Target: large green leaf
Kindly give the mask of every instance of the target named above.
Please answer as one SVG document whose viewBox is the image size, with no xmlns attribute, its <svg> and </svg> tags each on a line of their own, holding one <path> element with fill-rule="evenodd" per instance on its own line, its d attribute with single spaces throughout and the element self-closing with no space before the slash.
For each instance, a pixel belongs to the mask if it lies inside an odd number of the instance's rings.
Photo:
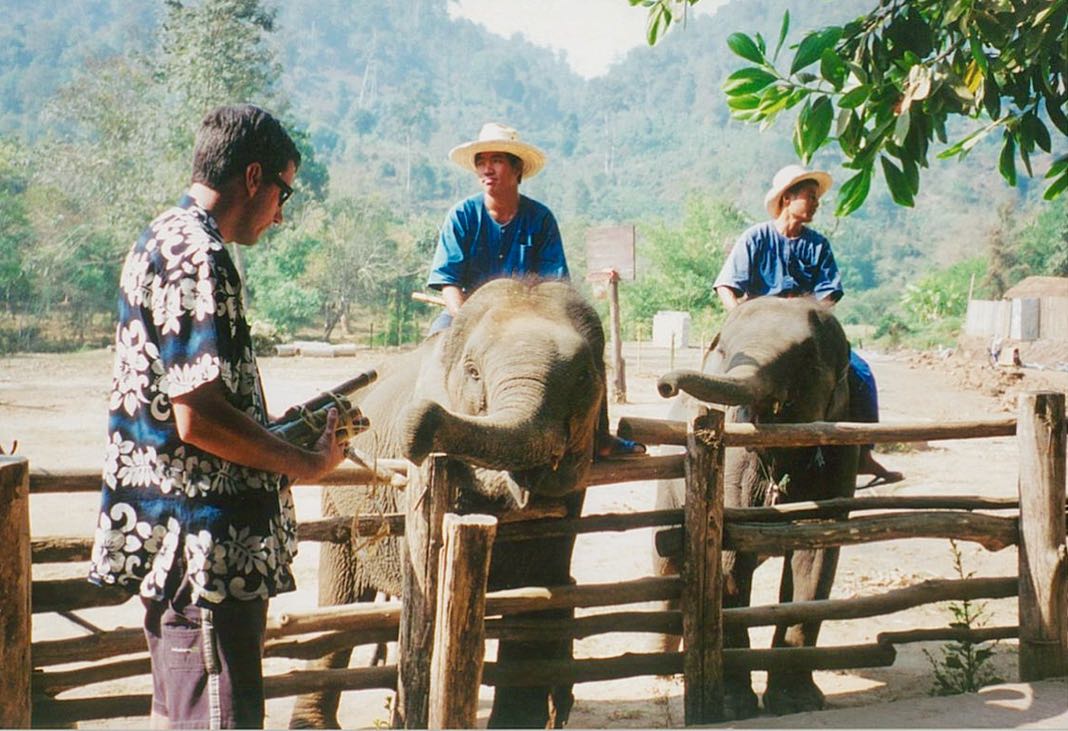
<svg viewBox="0 0 1068 731">
<path fill-rule="evenodd" d="M 913 207 L 914 199 L 910 183 L 903 171 L 884 155 L 881 155 L 880 161 L 888 188 L 895 203 L 902 206 Z"/>
<path fill-rule="evenodd" d="M 1006 131 L 1004 137 L 1003 147 L 999 156 L 998 168 L 1001 175 L 1010 185 L 1015 186 L 1017 182 L 1017 176 L 1015 162 L 1015 137 Z"/>
<path fill-rule="evenodd" d="M 777 59 L 788 32 L 790 20 L 789 10 L 785 10 L 784 13 L 781 25 L 778 40 L 773 55 L 773 60 Z"/>
<path fill-rule="evenodd" d="M 825 50 L 834 46 L 841 37 L 842 29 L 836 26 L 832 26 L 806 36 L 799 45 L 792 64 L 790 73 L 794 74 L 820 59 Z"/>
<path fill-rule="evenodd" d="M 734 72 L 725 80 L 722 86 L 723 91 L 729 96 L 747 95 L 761 90 L 778 79 L 775 75 L 763 69 L 754 67 L 747 67 Z"/>
<path fill-rule="evenodd" d="M 869 97 L 871 90 L 869 86 L 865 84 L 861 84 L 843 95 L 838 102 L 838 106 L 842 108 L 852 109 L 864 103 Z"/>
<path fill-rule="evenodd" d="M 761 64 L 765 63 L 765 59 L 755 41 L 747 35 L 738 31 L 729 35 L 727 39 L 728 47 L 737 55 L 745 59 L 754 63 Z"/>
<path fill-rule="evenodd" d="M 866 199 L 870 190 L 871 178 L 871 167 L 866 166 L 843 184 L 839 192 L 835 215 L 841 217 L 849 215 L 860 207 Z"/>
</svg>

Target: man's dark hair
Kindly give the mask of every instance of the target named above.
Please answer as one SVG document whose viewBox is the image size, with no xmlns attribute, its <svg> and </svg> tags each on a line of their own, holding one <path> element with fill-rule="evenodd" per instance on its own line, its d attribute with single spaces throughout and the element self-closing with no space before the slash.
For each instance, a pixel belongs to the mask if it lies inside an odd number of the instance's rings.
<svg viewBox="0 0 1068 731">
<path fill-rule="evenodd" d="M 785 190 L 782 195 L 796 196 L 803 190 L 810 187 L 819 190 L 819 182 L 813 178 L 806 178 L 797 182 Z"/>
<path fill-rule="evenodd" d="M 254 162 L 260 163 L 266 174 L 283 172 L 291 160 L 299 168 L 301 156 L 292 139 L 278 120 L 262 108 L 249 104 L 218 107 L 205 116 L 197 133 L 193 159 L 192 181 L 217 189 L 221 187 L 234 176 L 243 175 L 248 165 Z"/>
</svg>

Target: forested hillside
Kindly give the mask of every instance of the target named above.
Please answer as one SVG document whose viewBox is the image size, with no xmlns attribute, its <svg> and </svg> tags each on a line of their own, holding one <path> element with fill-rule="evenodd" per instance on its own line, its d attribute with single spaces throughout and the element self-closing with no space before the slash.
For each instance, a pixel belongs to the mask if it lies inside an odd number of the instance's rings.
<svg viewBox="0 0 1068 731">
<path fill-rule="evenodd" d="M 58 6 L 22 0 L 0 2 L 0 122 L 0 349 L 41 346 L 42 322 L 72 321 L 76 339 L 108 328 L 120 260 L 141 226 L 182 191 L 194 123 L 211 104 L 247 99 L 275 108 L 301 136 L 307 157 L 287 225 L 247 256 L 253 312 L 268 333 L 315 327 L 327 335 L 360 319 L 377 319 L 379 337 L 417 338 L 430 311 L 411 303 L 408 293 L 421 287 L 437 227 L 451 202 L 475 191 L 475 180 L 446 161 L 447 149 L 474 136 L 484 121 L 506 121 L 549 153 L 549 167 L 523 190 L 551 206 L 561 222 L 573 270 L 582 276 L 584 227 L 605 223 L 638 223 L 641 281 L 623 287 L 630 325 L 663 308 L 688 309 L 701 319 L 718 317 L 708 286 L 728 245 L 747 223 L 762 216 L 762 196 L 775 169 L 795 160 L 787 118 L 764 130 L 731 119 L 720 85 L 740 63 L 725 44 L 732 31 L 776 36 L 784 10 L 792 14 L 791 44 L 808 29 L 845 20 L 869 10 L 868 1 L 733 0 L 714 15 L 691 18 L 654 48 L 639 47 L 602 77 L 587 81 L 572 72 L 562 57 L 516 36 L 501 39 L 470 21 L 450 18 L 446 0 L 317 1 L 217 0 L 122 3 L 112 0 L 71 0 Z M 836 221 L 828 204 L 815 223 L 833 239 L 849 294 L 841 309 L 848 319 L 889 327 L 918 319 L 918 306 L 941 316 L 958 314 L 972 271 L 981 287 L 991 241 L 996 241 L 999 281 L 1065 265 L 1051 233 L 1065 217 L 1064 202 L 1042 204 L 1028 178 L 1010 190 L 993 173 L 996 148 L 979 145 L 963 163 L 933 159 L 915 208 L 897 208 L 880 189 L 851 217 Z M 841 181 L 846 177 L 830 147 L 814 160 Z M 950 292 L 936 302 L 915 303 L 935 285 Z"/>
</svg>

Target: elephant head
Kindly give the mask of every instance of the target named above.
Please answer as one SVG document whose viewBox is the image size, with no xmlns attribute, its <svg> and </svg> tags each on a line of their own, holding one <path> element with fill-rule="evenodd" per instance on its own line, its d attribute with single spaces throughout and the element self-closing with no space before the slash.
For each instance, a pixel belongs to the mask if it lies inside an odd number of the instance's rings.
<svg viewBox="0 0 1068 731">
<path fill-rule="evenodd" d="M 755 423 L 798 423 L 845 418 L 848 405 L 849 344 L 840 325 L 829 309 L 810 299 L 789 299 L 763 297 L 742 304 L 730 312 L 716 341 L 706 356 L 703 372 L 681 370 L 668 373 L 659 380 L 657 388 L 662 397 L 670 397 L 682 391 L 701 401 L 736 407 L 733 420 Z"/>
<path fill-rule="evenodd" d="M 465 303 L 450 329 L 442 333 L 434 356 L 439 359 L 433 370 L 436 381 L 402 414 L 399 435 L 405 456 L 419 464 L 431 452 L 440 451 L 482 468 L 507 471 L 520 489 L 536 494 L 560 495 L 581 487 L 592 460 L 599 411 L 605 390 L 603 363 L 604 334 L 595 311 L 566 283 L 556 281 L 498 280 L 484 285 Z"/>
</svg>

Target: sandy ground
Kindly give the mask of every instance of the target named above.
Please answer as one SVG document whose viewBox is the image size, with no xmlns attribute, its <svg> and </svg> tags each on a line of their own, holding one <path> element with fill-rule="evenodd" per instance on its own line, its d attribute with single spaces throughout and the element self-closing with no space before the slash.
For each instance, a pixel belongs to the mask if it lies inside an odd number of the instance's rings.
<svg viewBox="0 0 1068 731">
<path fill-rule="evenodd" d="M 111 356 L 106 350 L 64 355 L 24 355 L 0 358 L 0 446 L 7 450 L 15 439 L 34 470 L 97 467 L 101 460 Z M 1054 381 L 1065 374 L 999 371 L 933 355 L 867 353 L 879 383 L 884 422 L 950 421 L 1003 416 L 1015 389 L 1066 385 Z M 1016 443 L 1011 437 L 914 445 L 880 456 L 887 467 L 905 472 L 906 481 L 866 491 L 870 495 L 1016 495 Z M 662 728 L 683 726 L 682 680 L 647 677 L 578 685 L 570 726 L 581 728 Z M 946 540 L 920 539 L 843 548 L 833 598 L 880 592 L 937 577 L 955 578 L 952 553 Z M 933 687 L 932 663 L 924 652 L 941 657 L 942 643 L 900 645 L 893 667 L 816 674 L 831 709 L 863 708 L 884 702 L 926 698 Z M 269 404 L 276 413 L 375 364 L 383 354 L 363 352 L 353 359 L 267 358 L 261 360 Z M 651 574 L 651 532 L 641 530 L 579 537 L 573 570 L 579 583 L 631 579 Z M 932 605 L 867 620 L 837 621 L 825 624 L 819 642 L 826 646 L 871 643 L 879 631 L 946 626 L 953 618 L 946 605 Z M 655 376 L 667 370 L 671 356 L 663 350 L 626 344 L 629 404 L 611 407 L 613 419 L 623 415 L 663 416 L 667 407 L 654 391 Z M 40 495 L 30 503 L 33 535 L 92 535 L 98 497 Z M 862 714 L 869 723 L 851 721 L 847 725 L 896 726 L 983 726 L 1046 725 L 1044 713 L 1012 724 L 1004 713 L 988 724 L 961 705 L 949 724 L 919 701 L 905 704 L 914 716 L 887 709 L 881 717 Z M 585 512 L 641 511 L 653 508 L 654 486 L 651 482 L 590 488 Z M 376 727 L 388 718 L 389 693 L 361 691 L 344 693 L 340 717 L 344 727 Z M 657 650 L 657 636 L 615 633 L 576 642 L 578 657 L 605 657 Z M 317 545 L 304 543 L 296 565 L 300 590 L 272 601 L 271 613 L 314 607 Z M 979 576 L 1016 575 L 1016 549 L 991 553 L 974 544 L 960 545 L 965 572 Z M 82 611 L 79 616 L 101 628 L 140 625 L 140 606 L 133 601 L 121 607 Z M 77 636 L 87 631 L 58 615 L 36 615 L 33 630 L 35 640 Z M 775 603 L 781 560 L 770 560 L 757 573 L 754 604 Z M 62 697 L 148 691 L 147 676 L 74 690 Z M 999 642 L 991 668 L 1005 682 L 1017 681 L 1015 641 Z M 985 602 L 983 617 L 990 626 L 1016 624 L 1016 599 Z M 319 517 L 318 488 L 305 486 L 298 491 L 297 506 L 302 520 Z M 287 726 L 292 699 L 269 700 L 267 726 Z M 84 565 L 35 566 L 35 579 L 84 574 Z M 819 714 L 824 721 L 757 718 L 754 725 L 830 725 L 831 714 Z M 674 367 L 696 367 L 701 351 L 692 347 L 674 356 Z M 88 727 L 144 727 L 146 718 L 83 724 Z M 301 666 L 297 661 L 270 659 L 266 671 L 271 675 Z M 771 629 L 754 629 L 753 647 L 768 646 Z M 483 687 L 482 724 L 488 712 L 490 689 Z M 763 689 L 763 673 L 754 673 L 758 692 Z M 1055 700 L 1063 686 L 1053 685 Z"/>
</svg>

